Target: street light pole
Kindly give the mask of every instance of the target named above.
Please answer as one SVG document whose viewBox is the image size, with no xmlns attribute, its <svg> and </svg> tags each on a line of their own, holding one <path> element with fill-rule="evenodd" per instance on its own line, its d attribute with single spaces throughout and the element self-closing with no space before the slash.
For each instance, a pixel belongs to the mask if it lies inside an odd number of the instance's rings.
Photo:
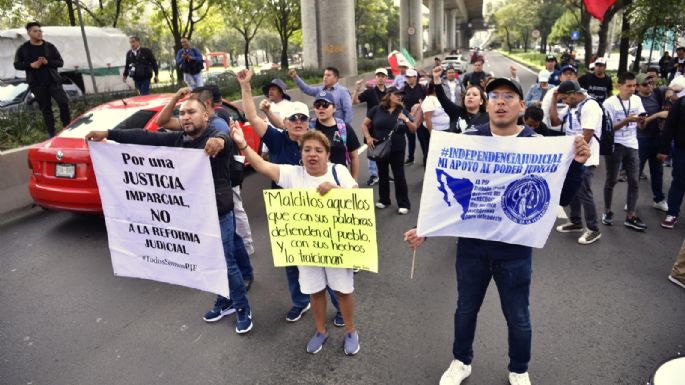
<svg viewBox="0 0 685 385">
<path fill-rule="evenodd" d="M 92 82 L 94 92 L 98 97 L 98 92 L 96 83 L 95 76 L 88 45 L 83 22 L 81 10 L 80 1 L 76 0 L 75 2 L 76 4 L 78 17 L 86 54 L 88 64 Z"/>
</svg>

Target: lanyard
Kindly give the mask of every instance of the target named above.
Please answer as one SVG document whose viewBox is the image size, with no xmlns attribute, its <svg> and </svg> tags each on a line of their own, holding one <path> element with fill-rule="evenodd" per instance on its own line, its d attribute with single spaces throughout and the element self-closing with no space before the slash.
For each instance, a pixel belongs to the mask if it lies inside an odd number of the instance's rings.
<svg viewBox="0 0 685 385">
<path fill-rule="evenodd" d="M 623 103 L 623 102 L 619 97 L 618 99 L 622 109 L 625 115 L 625 118 L 628 118 L 630 110 L 631 110 L 631 102 L 630 100 L 631 98 L 628 99 L 628 107 L 627 111 Z"/>
<path fill-rule="evenodd" d="M 568 132 L 574 133 L 573 132 L 573 128 L 572 124 L 573 120 L 572 115 L 570 110 L 569 108 L 569 112 L 567 114 L 569 123 L 569 127 Z"/>
</svg>

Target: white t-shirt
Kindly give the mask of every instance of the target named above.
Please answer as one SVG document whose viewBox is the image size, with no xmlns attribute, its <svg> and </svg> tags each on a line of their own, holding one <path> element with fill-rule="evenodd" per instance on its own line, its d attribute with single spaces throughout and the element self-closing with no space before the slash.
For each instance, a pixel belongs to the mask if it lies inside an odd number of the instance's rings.
<svg viewBox="0 0 685 385">
<path fill-rule="evenodd" d="M 424 100 L 421 105 L 423 112 L 432 112 L 431 121 L 432 125 L 432 129 L 438 131 L 443 131 L 449 129 L 450 119 L 446 112 L 444 110 L 436 96 L 432 95 L 428 95 Z"/>
<path fill-rule="evenodd" d="M 597 139 L 601 137 L 602 115 L 602 110 L 597 101 L 587 100 L 583 103 L 581 110 L 580 123 L 577 118 L 578 106 L 570 109 L 566 119 L 565 132 L 567 136 L 571 136 L 582 135 L 584 129 L 594 130 L 594 134 L 597 138 L 594 137 L 590 140 L 591 155 L 585 164 L 587 166 L 598 166 L 600 161 L 600 150 L 599 143 Z"/>
<path fill-rule="evenodd" d="M 550 117 L 550 111 L 552 102 L 557 102 L 553 100 L 554 89 L 557 87 L 550 85 L 543 99 L 541 104 L 541 108 L 544 113 L 543 121 L 548 127 L 557 131 L 561 131 L 563 125 L 554 126 L 551 124 Z M 558 116 L 560 120 L 564 121 L 568 112 L 568 106 L 564 103 L 557 103 L 557 110 Z"/>
<path fill-rule="evenodd" d="M 270 105 L 270 110 L 274 113 L 280 116 L 281 120 L 282 119 L 284 118 L 286 113 L 290 110 L 291 101 L 286 99 L 282 99 L 280 102 L 276 103 L 271 102 Z"/>
<path fill-rule="evenodd" d="M 287 165 L 278 165 L 280 170 L 280 176 L 277 184 L 283 188 L 316 188 L 321 184 L 325 182 L 330 182 L 337 185 L 332 170 L 333 164 L 329 162 L 327 174 L 316 177 L 308 174 L 303 166 Z M 337 165 L 336 170 L 337 176 L 341 187 L 346 188 L 351 188 L 358 185 L 346 167 L 342 165 Z"/>
<path fill-rule="evenodd" d="M 630 115 L 638 115 L 645 112 L 641 99 L 636 95 L 631 95 L 628 100 L 621 100 L 617 94 L 606 99 L 603 104 L 604 108 L 615 126 Z M 614 131 L 614 142 L 633 149 L 638 149 L 637 132 L 638 122 L 632 122 L 622 128 Z"/>
<path fill-rule="evenodd" d="M 458 105 L 461 105 L 461 99 L 460 101 L 461 93 L 461 87 L 459 82 L 456 79 L 453 81 L 446 80 L 446 84 L 447 84 L 450 91 L 448 96 L 450 100 L 454 103 Z"/>
</svg>

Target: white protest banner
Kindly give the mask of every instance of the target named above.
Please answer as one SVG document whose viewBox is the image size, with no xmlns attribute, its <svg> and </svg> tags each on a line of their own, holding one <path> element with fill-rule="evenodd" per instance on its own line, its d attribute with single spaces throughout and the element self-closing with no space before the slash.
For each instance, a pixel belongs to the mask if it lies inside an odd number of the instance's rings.
<svg viewBox="0 0 685 385">
<path fill-rule="evenodd" d="M 180 148 L 89 142 L 89 146 L 105 217 L 114 274 L 120 276 L 135 277 L 176 284 L 215 293 L 228 297 L 227 270 L 219 226 L 213 180 L 208 157 L 202 150 Z"/>
<path fill-rule="evenodd" d="M 556 218 L 558 204 L 565 177 L 574 155 L 574 136 L 518 138 L 492 137 L 435 132 L 431 136 L 431 144 L 428 156 L 419 211 L 417 233 L 421 236 L 455 236 L 491 240 L 540 248 L 544 246 Z"/>
</svg>

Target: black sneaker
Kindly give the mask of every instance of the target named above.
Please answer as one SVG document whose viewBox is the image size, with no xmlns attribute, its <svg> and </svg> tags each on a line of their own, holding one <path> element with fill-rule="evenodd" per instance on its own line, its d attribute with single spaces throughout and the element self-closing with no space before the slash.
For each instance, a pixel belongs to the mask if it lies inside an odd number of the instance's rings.
<svg viewBox="0 0 685 385">
<path fill-rule="evenodd" d="M 625 226 L 636 230 L 643 231 L 647 229 L 647 227 L 645 223 L 641 221 L 639 217 L 638 216 L 634 216 L 631 218 L 626 217 L 624 224 Z"/>
<path fill-rule="evenodd" d="M 603 213 L 602 218 L 602 223 L 606 225 L 611 226 L 613 223 L 613 212 L 610 211 L 608 212 Z"/>
<path fill-rule="evenodd" d="M 574 232 L 583 232 L 585 227 L 581 224 L 577 224 L 570 222 L 569 222 L 562 225 L 557 226 L 556 229 L 557 232 L 565 233 Z"/>
<path fill-rule="evenodd" d="M 368 180 L 367 179 L 367 184 L 368 186 L 372 186 L 378 184 L 379 182 L 379 177 L 377 176 L 370 176 Z"/>
<path fill-rule="evenodd" d="M 407 159 L 404 163 L 405 166 L 413 165 L 414 164 L 414 160 L 412 159 Z"/>
</svg>

